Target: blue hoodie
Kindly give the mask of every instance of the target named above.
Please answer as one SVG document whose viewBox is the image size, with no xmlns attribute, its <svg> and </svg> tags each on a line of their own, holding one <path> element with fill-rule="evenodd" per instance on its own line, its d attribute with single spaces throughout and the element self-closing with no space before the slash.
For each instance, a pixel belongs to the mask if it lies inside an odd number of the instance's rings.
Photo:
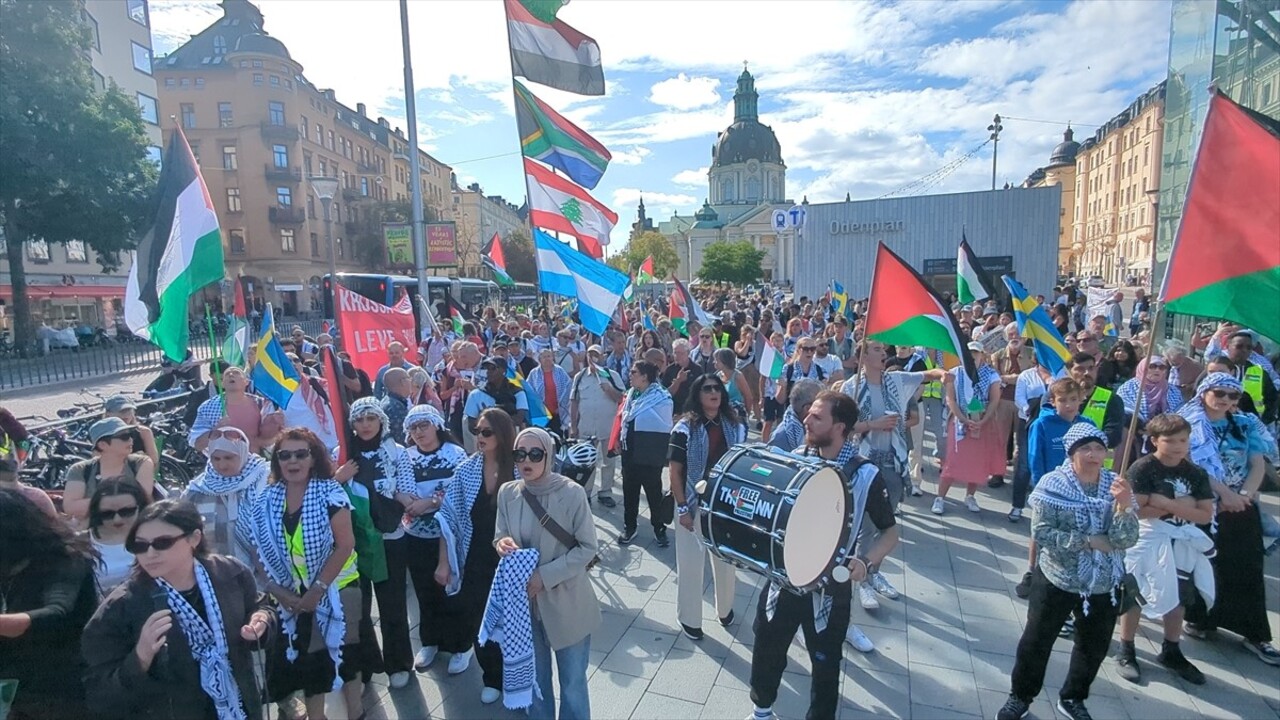
<svg viewBox="0 0 1280 720">
<path fill-rule="evenodd" d="M 1063 443 L 1063 439 L 1068 429 L 1077 423 L 1094 424 L 1081 414 L 1071 421 L 1060 416 L 1052 406 L 1046 404 L 1041 407 L 1040 415 L 1033 421 L 1028 429 L 1029 464 L 1032 488 L 1040 478 L 1063 463 L 1067 456 Z"/>
</svg>

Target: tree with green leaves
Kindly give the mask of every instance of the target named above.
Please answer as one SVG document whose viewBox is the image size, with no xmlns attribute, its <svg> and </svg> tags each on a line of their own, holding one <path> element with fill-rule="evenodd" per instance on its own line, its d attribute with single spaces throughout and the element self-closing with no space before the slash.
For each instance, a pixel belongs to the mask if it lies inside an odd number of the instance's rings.
<svg viewBox="0 0 1280 720">
<path fill-rule="evenodd" d="M 537 270 L 533 243 L 527 231 L 522 228 L 512 231 L 503 241 L 503 247 L 506 263 L 506 271 L 515 282 L 537 283 Z"/>
<path fill-rule="evenodd" d="M 671 241 L 657 231 L 645 231 L 631 239 L 621 251 L 610 256 L 607 261 L 610 266 L 628 274 L 634 273 L 643 261 L 652 254 L 654 260 L 654 278 L 659 281 L 664 281 L 679 267 L 680 261 Z"/>
<path fill-rule="evenodd" d="M 739 285 L 744 285 L 756 282 L 762 277 L 761 263 L 765 255 L 765 251 L 756 249 L 750 241 L 742 240 L 734 242 L 720 241 L 708 245 L 703 253 L 702 264 L 697 274 L 698 278 L 705 282 L 724 282 Z"/>
<path fill-rule="evenodd" d="M 0 77 L 4 82 L 0 100 L 0 202 L 13 294 L 15 338 L 20 349 L 30 347 L 34 334 L 27 290 L 25 259 L 27 242 L 43 240 L 52 244 L 80 240 L 95 251 L 105 272 L 119 266 L 119 253 L 134 248 L 139 236 L 154 218 L 157 168 L 148 156 L 148 140 L 136 100 L 113 86 L 105 91 L 96 89 L 88 57 L 92 41 L 90 31 L 81 18 L 81 3 L 35 0 L 0 0 Z"/>
<path fill-rule="evenodd" d="M 349 220 L 344 223 L 345 237 L 351 248 L 352 259 L 363 268 L 380 271 L 389 268 L 388 255 L 383 228 L 383 223 L 410 223 L 412 206 L 409 200 L 381 202 L 361 202 L 355 204 L 357 220 Z M 438 222 L 441 213 L 434 206 L 424 203 L 424 223 Z M 353 206 L 348 206 L 349 214 Z"/>
</svg>

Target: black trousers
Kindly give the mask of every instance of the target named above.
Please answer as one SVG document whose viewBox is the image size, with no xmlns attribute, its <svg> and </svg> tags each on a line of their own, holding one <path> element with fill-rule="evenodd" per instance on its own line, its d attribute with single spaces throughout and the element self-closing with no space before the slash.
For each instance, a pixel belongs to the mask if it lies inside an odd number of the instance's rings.
<svg viewBox="0 0 1280 720">
<path fill-rule="evenodd" d="M 362 678 L 365 682 L 369 682 L 373 674 L 384 672 L 384 663 L 371 615 L 374 598 L 374 584 L 362 575 L 360 581 L 362 595 L 361 614 L 359 628 L 359 645 L 363 669 Z"/>
<path fill-rule="evenodd" d="M 476 548 L 477 538 L 473 538 L 468 560 L 464 568 L 462 585 L 458 594 L 450 599 L 460 601 L 465 620 L 460 625 L 462 638 L 474 647 L 476 658 L 481 668 L 485 687 L 502 689 L 503 665 L 500 646 L 492 640 L 481 645 L 478 641 L 478 636 L 496 570 L 496 553 L 486 547 Z M 471 558 L 486 550 L 494 554 L 493 563 L 482 560 L 473 563 Z M 479 542 L 484 543 L 486 539 L 480 538 Z"/>
<path fill-rule="evenodd" d="M 1218 553 L 1212 560 L 1217 590 L 1216 600 L 1211 612 L 1205 613 L 1203 601 L 1188 606 L 1186 617 L 1188 621 L 1207 628 L 1222 628 L 1238 634 L 1252 642 L 1269 642 L 1272 638 L 1266 614 L 1261 519 L 1259 507 L 1255 503 L 1243 511 L 1231 513 L 1222 512 L 1217 515 L 1217 533 L 1213 536 Z M 1210 532 L 1209 526 L 1201 526 L 1206 533 Z"/>
<path fill-rule="evenodd" d="M 419 607 L 419 636 L 422 646 L 436 646 L 448 652 L 457 651 L 441 646 L 449 625 L 457 626 L 459 610 L 448 605 L 444 589 L 433 579 L 439 556 L 439 539 L 424 539 L 406 535 L 398 539 L 385 541 L 388 571 L 388 580 L 375 586 L 383 632 L 383 656 L 387 674 L 413 669 L 413 655 L 410 643 L 406 593 L 406 579 L 412 584 Z"/>
<path fill-rule="evenodd" d="M 1074 644 L 1067 676 L 1060 693 L 1060 699 L 1083 701 L 1088 698 L 1089 689 L 1108 652 L 1117 617 L 1117 610 L 1109 593 L 1088 596 L 1089 610 L 1087 616 L 1083 611 L 1083 600 L 1079 594 L 1066 592 L 1053 585 L 1038 568 L 1034 572 L 1028 602 L 1027 622 L 1017 649 L 1015 663 L 1011 676 L 1011 693 L 1029 703 L 1041 692 L 1048 662 L 1059 631 L 1069 616 L 1075 615 Z"/>
<path fill-rule="evenodd" d="M 622 477 L 624 508 L 624 527 L 628 532 L 637 528 L 640 492 L 643 488 L 650 511 L 652 524 L 655 529 L 661 525 L 652 521 L 654 510 L 659 507 L 662 499 L 662 465 L 643 465 L 623 460 L 622 469 Z"/>
<path fill-rule="evenodd" d="M 1031 485 L 1029 462 L 1028 431 L 1029 423 L 1020 417 L 1016 417 L 1013 436 L 1016 444 L 1014 473 L 1011 504 L 1013 508 L 1024 509 Z"/>
<path fill-rule="evenodd" d="M 819 634 L 814 627 L 814 600 L 812 594 L 796 595 L 784 589 L 780 594 L 772 620 L 765 617 L 770 584 L 765 584 L 758 602 L 754 623 L 755 643 L 752 653 L 750 683 L 752 701 L 759 707 L 772 707 L 777 697 L 778 688 L 787 663 L 787 650 L 798 628 L 803 631 L 811 663 L 810 705 L 805 720 L 834 720 L 839 706 L 842 645 L 850 622 L 851 586 L 846 583 L 832 586 L 828 591 L 833 596 L 833 605 L 826 628 Z"/>
</svg>

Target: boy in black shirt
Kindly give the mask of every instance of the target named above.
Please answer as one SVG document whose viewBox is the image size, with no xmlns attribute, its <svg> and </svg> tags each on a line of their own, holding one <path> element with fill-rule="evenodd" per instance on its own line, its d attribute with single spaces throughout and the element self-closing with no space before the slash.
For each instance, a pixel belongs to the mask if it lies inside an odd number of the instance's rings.
<svg viewBox="0 0 1280 720">
<path fill-rule="evenodd" d="M 1192 684 L 1203 684 L 1206 678 L 1180 651 L 1179 644 L 1184 615 L 1183 588 L 1190 585 L 1189 568 L 1175 566 L 1175 559 L 1188 549 L 1201 554 L 1212 549 L 1212 542 L 1196 525 L 1208 524 L 1213 518 L 1214 496 L 1207 473 L 1188 459 L 1191 428 L 1187 420 L 1177 414 L 1165 413 L 1151 419 L 1145 428 L 1156 452 L 1134 462 L 1127 474 L 1139 507 L 1140 531 L 1138 544 L 1125 553 L 1126 570 L 1137 580 L 1137 587 L 1147 602 L 1144 612 L 1149 618 L 1162 620 L 1164 641 L 1157 661 Z M 1134 645 L 1140 610 L 1135 604 L 1119 617 L 1120 646 L 1115 658 L 1117 675 L 1131 682 L 1138 682 L 1141 676 Z M 1200 573 L 1208 572 L 1207 582 L 1212 582 L 1212 571 L 1203 558 Z M 1168 546 L 1184 544 L 1190 546 L 1173 551 Z"/>
</svg>

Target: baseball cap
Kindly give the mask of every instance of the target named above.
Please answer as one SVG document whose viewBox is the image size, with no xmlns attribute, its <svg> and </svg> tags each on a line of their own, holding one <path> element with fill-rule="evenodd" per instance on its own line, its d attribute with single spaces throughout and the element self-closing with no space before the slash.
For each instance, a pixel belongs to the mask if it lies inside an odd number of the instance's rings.
<svg viewBox="0 0 1280 720">
<path fill-rule="evenodd" d="M 497 358 L 491 356 L 483 359 L 480 364 L 480 367 L 484 368 L 488 367 L 497 368 L 501 367 L 501 361 Z"/>
<path fill-rule="evenodd" d="M 107 398 L 104 403 L 104 410 L 108 413 L 117 413 L 129 409 L 136 409 L 136 404 L 131 401 L 127 396 L 120 394 Z"/>
<path fill-rule="evenodd" d="M 603 348 L 598 344 L 594 344 L 589 346 L 587 350 L 588 353 L 595 353 L 600 355 L 604 354 Z"/>
<path fill-rule="evenodd" d="M 999 314 L 997 308 L 993 306 L 987 306 L 983 312 L 984 317 L 987 316 L 993 316 Z"/>
<path fill-rule="evenodd" d="M 109 417 L 98 421 L 91 425 L 88 432 L 91 443 L 96 445 L 100 440 L 121 434 L 130 429 L 130 426 L 121 419 L 114 417 Z"/>
<path fill-rule="evenodd" d="M 499 334 L 494 338 L 493 343 L 495 345 L 510 345 L 511 339 L 508 335 L 504 334 Z"/>
</svg>

